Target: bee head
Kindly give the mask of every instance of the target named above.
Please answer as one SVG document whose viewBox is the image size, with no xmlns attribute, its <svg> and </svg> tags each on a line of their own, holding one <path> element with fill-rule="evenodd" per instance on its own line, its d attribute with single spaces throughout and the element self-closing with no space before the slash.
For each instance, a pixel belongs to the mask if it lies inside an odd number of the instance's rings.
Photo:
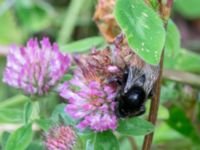
<svg viewBox="0 0 200 150">
<path fill-rule="evenodd" d="M 122 97 L 125 102 L 125 104 L 126 102 L 129 107 L 130 105 L 130 108 L 134 108 L 136 109 L 140 107 L 145 101 L 146 97 L 145 90 L 144 92 L 143 88 L 136 86 L 134 87 L 132 87 L 127 93 L 122 96 L 124 97 Z"/>
<path fill-rule="evenodd" d="M 146 76 L 144 72 L 143 71 L 143 70 L 131 67 L 129 67 L 129 69 L 128 67 L 124 73 L 123 79 L 124 85 L 122 88 L 123 88 L 123 94 L 129 93 L 129 92 L 134 90 L 135 89 L 139 89 L 137 88 L 143 89 L 143 85 L 144 86 L 146 80 Z"/>
<path fill-rule="evenodd" d="M 144 89 L 144 85 L 146 80 L 146 77 L 143 71 L 140 69 L 130 67 L 124 72 L 123 83 L 124 83 L 121 88 L 116 99 L 117 103 L 116 112 L 117 116 L 122 117 L 138 116 L 139 115 L 144 113 L 145 112 L 145 108 L 144 104 L 147 98 L 147 94 L 148 95 Z"/>
</svg>

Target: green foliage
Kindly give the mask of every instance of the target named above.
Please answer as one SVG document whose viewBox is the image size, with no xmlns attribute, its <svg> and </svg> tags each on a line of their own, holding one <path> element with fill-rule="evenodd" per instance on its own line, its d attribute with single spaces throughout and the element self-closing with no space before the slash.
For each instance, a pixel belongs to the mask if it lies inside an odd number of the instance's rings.
<svg viewBox="0 0 200 150">
<path fill-rule="evenodd" d="M 69 81 L 69 80 L 73 78 L 73 75 L 71 74 L 65 74 L 63 78 L 62 77 L 61 82 Z"/>
<path fill-rule="evenodd" d="M 14 109 L 12 108 L 0 108 L 0 123 L 18 123 L 22 122 L 22 118 L 23 112 L 15 108 Z"/>
<path fill-rule="evenodd" d="M 5 149 L 6 144 L 8 139 L 10 135 L 10 133 L 6 131 L 4 131 L 1 136 L 1 145 L 2 149 Z"/>
<path fill-rule="evenodd" d="M 159 128 L 156 128 L 156 130 L 154 136 L 154 145 L 160 145 L 162 147 L 161 150 L 175 150 L 179 149 L 184 150 L 198 150 L 199 148 L 199 146 L 194 144 L 193 142 L 187 139 L 187 137 L 182 136 L 180 133 L 174 130 L 167 124 L 163 122 L 159 126 Z"/>
<path fill-rule="evenodd" d="M 199 18 L 200 16 L 200 11 L 199 7 L 200 5 L 200 1 L 198 0 L 176 0 L 174 4 L 175 10 L 179 12 L 179 13 L 185 17 L 192 19 L 197 18 Z"/>
<path fill-rule="evenodd" d="M 78 20 L 79 14 L 83 4 L 84 4 L 85 0 L 72 0 L 70 4 L 68 9 L 66 13 L 66 16 L 61 29 L 58 36 L 58 42 L 62 44 L 63 44 L 67 43 L 70 39 L 70 37 L 72 34 L 75 27 L 76 23 Z"/>
<path fill-rule="evenodd" d="M 52 121 L 56 123 L 61 122 L 67 125 L 75 125 L 76 123 L 66 112 L 65 114 L 65 110 L 66 104 L 62 103 L 62 104 L 57 105 L 52 113 L 51 118 Z"/>
<path fill-rule="evenodd" d="M 30 123 L 30 121 L 33 107 L 32 109 L 32 103 L 30 101 L 26 103 L 24 107 L 24 123 L 26 124 Z"/>
<path fill-rule="evenodd" d="M 163 84 L 161 88 L 161 97 L 160 95 L 161 103 L 163 103 L 168 101 L 172 101 L 178 98 L 179 94 L 179 92 L 176 88 L 175 85 L 177 85 L 173 82 L 168 82 L 164 84 Z"/>
<path fill-rule="evenodd" d="M 117 129 L 118 132 L 125 135 L 137 136 L 141 135 L 145 135 L 153 131 L 154 130 L 154 126 L 149 122 L 143 119 L 139 118 L 129 118 L 131 119 L 121 120 L 119 121 L 119 125 Z"/>
<path fill-rule="evenodd" d="M 19 106 L 24 103 L 28 100 L 28 97 L 27 97 L 23 95 L 16 95 L 10 98 L 6 99 L 4 99 L 0 104 L 0 108 L 9 107 L 14 107 Z"/>
<path fill-rule="evenodd" d="M 110 149 L 115 150 L 119 150 L 119 145 L 117 140 L 114 134 L 110 131 L 108 131 L 101 133 L 97 133 L 95 138 L 94 145 L 94 150 L 105 150 Z"/>
<path fill-rule="evenodd" d="M 176 59 L 181 59 L 183 58 L 179 57 L 181 52 L 180 43 L 180 34 L 176 26 L 172 20 L 170 20 L 168 21 L 167 30 L 166 40 L 165 49 L 164 62 L 164 66 L 167 68 L 171 68 L 175 66 L 173 65 L 176 65 L 175 61 L 179 61 Z"/>
<path fill-rule="evenodd" d="M 32 107 L 32 111 L 29 111 L 29 117 L 27 114 L 28 118 L 26 119 L 30 120 L 30 122 L 34 121 L 40 118 L 40 106 L 38 105 L 40 105 L 38 101 L 34 101 L 30 102 L 32 103 L 30 107 Z"/>
<path fill-rule="evenodd" d="M 200 111 L 200 104 L 197 96 L 194 98 L 195 104 L 191 103 L 189 99 L 183 99 L 183 90 L 184 84 L 179 84 L 176 82 L 163 79 L 161 95 L 161 103 L 158 114 L 158 122 L 154 130 L 153 125 L 144 119 L 138 118 L 120 119 L 118 127 L 116 132 L 110 131 L 97 133 L 87 129 L 82 132 L 75 128 L 77 121 L 74 120 L 64 111 L 67 104 L 60 102 L 64 100 L 58 96 L 58 93 L 53 94 L 47 94 L 46 97 L 39 100 L 40 104 L 29 102 L 29 96 L 17 95 L 20 91 L 11 88 L 0 81 L 0 149 L 5 150 L 44 150 L 44 139 L 42 135 L 52 127 L 59 125 L 69 125 L 74 127 L 77 133 L 78 141 L 73 150 L 116 150 L 123 149 L 128 150 L 133 149 L 128 137 L 132 137 L 140 150 L 144 135 L 154 131 L 154 142 L 153 148 L 160 150 L 174 150 L 178 149 L 185 150 L 199 150 L 199 145 L 200 139 L 199 135 Z M 103 37 L 99 36 L 96 28 L 92 22 L 92 17 L 95 2 L 91 0 L 81 7 L 85 0 L 58 1 L 54 0 L 47 1 L 43 0 L 36 1 L 32 0 L 18 0 L 13 3 L 7 3 L 7 1 L 0 0 L 0 51 L 12 43 L 21 44 L 25 43 L 25 39 L 36 35 L 39 38 L 44 35 L 50 35 L 51 41 L 58 41 L 62 43 L 66 43 L 74 39 L 79 40 L 63 46 L 59 45 L 63 53 L 86 53 L 93 48 L 99 49 L 105 47 L 106 43 Z M 169 19 L 166 33 L 165 33 L 162 21 L 157 13 L 159 9 L 158 0 L 150 0 L 150 6 L 148 6 L 141 0 L 117 0 L 114 14 L 119 25 L 127 37 L 129 46 L 143 59 L 148 63 L 153 64 L 158 64 L 162 48 L 165 47 L 165 60 L 164 64 L 165 68 L 200 74 L 200 56 L 196 53 L 190 51 L 180 47 L 180 34 L 178 29 L 173 21 Z M 200 18 L 199 0 L 175 0 L 175 13 L 177 12 L 189 20 L 195 19 L 191 23 L 196 23 Z M 2 78 L 3 70 L 5 66 L 5 57 L 0 57 L 0 78 Z M 10 133 L 4 126 L 18 126 L 24 123 L 24 126 Z M 77 66 L 73 66 L 68 73 L 63 78 L 60 82 L 69 81 L 73 76 L 69 73 Z M 189 105 L 193 105 L 192 110 L 195 112 L 191 115 L 181 102 L 185 101 Z M 42 130 L 32 131 L 32 124 L 35 124 Z M 189 86 L 197 93 L 193 94 L 199 95 L 199 89 Z"/>
<path fill-rule="evenodd" d="M 95 138 L 96 134 L 94 133 L 84 133 L 86 134 L 82 133 L 78 133 L 79 136 L 81 141 L 83 144 L 83 149 L 88 150 L 94 150 L 94 144 L 92 143 L 95 143 Z"/>
<path fill-rule="evenodd" d="M 2 82 L 3 75 L 5 64 L 6 66 L 6 58 L 0 56 L 0 80 L 1 78 L 0 83 L 0 102 L 3 101 L 4 103 L 3 105 L 1 102 L 0 107 L 7 107 L 4 104 L 6 103 L 7 99 L 17 94 L 18 92 L 19 94 L 19 91 L 11 87 L 10 87 Z M 8 38 L 4 38 L 4 34 L 6 34 L 6 36 L 18 36 L 13 32 L 13 34 L 11 35 L 6 32 L 5 32 L 7 27 L 9 27 L 9 25 L 5 25 L 6 26 L 2 25 L 1 27 L 1 22 L 3 25 L 3 21 L 6 24 L 7 24 L 7 21 L 6 21 L 2 19 L 1 18 L 3 16 L 0 16 L 0 35 L 1 35 L 0 38 L 0 52 L 1 50 L 1 44 L 6 44 L 10 42 L 15 42 L 13 41 L 18 42 L 16 41 L 11 37 L 10 37 L 7 39 Z M 15 27 L 11 27 L 10 31 L 12 31 L 12 29 L 15 29 Z M 1 38 L 4 39 L 6 39 L 5 42 L 1 40 Z M 7 19 L 9 18 L 4 17 Z"/>
<path fill-rule="evenodd" d="M 174 57 L 179 52 L 180 48 L 180 35 L 179 30 L 178 30 L 176 25 L 175 24 L 172 20 L 170 20 L 168 21 L 167 30 L 166 40 L 165 47 L 165 57 L 170 58 Z"/>
<path fill-rule="evenodd" d="M 27 30 L 32 31 L 39 31 L 49 26 L 50 22 L 50 15 L 48 15 L 48 13 L 47 9 L 44 8 L 45 5 L 41 5 L 41 2 L 36 2 L 32 0 L 18 0 L 15 5 L 15 7 L 16 15 L 17 15 L 20 22 Z"/>
<path fill-rule="evenodd" d="M 22 127 L 18 129 L 10 135 L 8 141 L 7 141 L 5 150 L 24 150 L 30 143 L 31 142 L 33 133 L 32 132 L 32 125 L 30 124 L 23 126 Z"/>
<path fill-rule="evenodd" d="M 159 108 L 158 112 L 158 116 L 157 119 L 161 119 L 165 120 L 169 118 L 169 112 L 167 108 L 162 105 L 160 105 Z"/>
<path fill-rule="evenodd" d="M 47 131 L 52 127 L 53 127 L 53 121 L 49 119 L 41 118 L 37 120 L 36 121 L 37 124 L 42 130 Z"/>
<path fill-rule="evenodd" d="M 85 148 L 83 149 L 92 150 L 119 150 L 119 145 L 117 140 L 114 134 L 110 131 L 105 131 L 107 132 L 102 132 L 86 134 L 80 136 L 82 141 L 83 141 L 84 144 L 85 142 Z"/>
<path fill-rule="evenodd" d="M 0 15 L 0 42 L 1 44 L 5 44 L 14 43 L 12 42 L 18 43 L 22 42 L 22 32 L 20 27 L 18 27 L 15 21 L 14 15 L 10 12 L 7 12 L 1 15 L 0 13 Z M 8 28 L 9 30 L 9 35 L 8 32 Z"/>
<path fill-rule="evenodd" d="M 148 63 L 152 64 L 154 65 L 159 63 L 162 50 L 164 46 L 165 40 L 165 29 L 164 29 L 162 20 L 159 17 L 154 10 L 146 5 L 143 0 L 117 0 L 115 10 L 115 16 L 118 23 L 125 34 L 128 41 L 129 46 L 143 59 Z"/>
<path fill-rule="evenodd" d="M 191 121 L 187 118 L 185 112 L 180 108 L 175 106 L 170 109 L 170 117 L 167 121 L 168 124 L 173 128 L 185 136 L 189 137 L 191 140 L 193 142 L 197 144 L 200 142 L 200 137 Z"/>
<path fill-rule="evenodd" d="M 33 141 L 35 142 L 31 142 L 31 144 L 25 149 L 28 150 L 45 150 L 44 145 L 44 143 L 39 141 Z"/>
<path fill-rule="evenodd" d="M 178 60 L 174 62 L 174 69 L 186 71 L 197 73 L 199 73 L 200 74 L 199 66 L 200 62 L 200 55 L 197 54 L 192 52 L 185 49 L 181 49 L 181 51 L 179 55 L 174 59 Z"/>
<path fill-rule="evenodd" d="M 198 111 L 197 118 L 199 124 L 200 122 L 200 103 L 198 103 Z"/>
<path fill-rule="evenodd" d="M 91 50 L 91 48 L 96 48 L 103 45 L 105 42 L 103 38 L 101 37 L 91 37 L 89 38 L 88 38 L 74 42 L 61 47 L 61 51 L 69 53 L 77 53 L 75 52 L 79 53 L 84 52 Z"/>
<path fill-rule="evenodd" d="M 155 134 L 154 139 L 156 143 L 161 143 L 167 141 L 179 139 L 183 138 L 182 137 L 182 135 L 178 132 L 174 130 L 172 130 L 172 127 L 171 127 L 167 124 L 164 122 L 163 122 L 158 126 L 160 127 L 155 129 Z"/>
<path fill-rule="evenodd" d="M 164 67 L 165 66 L 167 68 L 183 71 L 186 71 L 200 74 L 199 66 L 200 62 L 200 55 L 199 55 L 195 53 L 182 48 L 183 49 L 178 50 L 178 53 L 173 57 L 169 58 L 165 57 Z"/>
<path fill-rule="evenodd" d="M 122 149 L 127 150 L 131 150 L 132 149 L 131 144 L 128 138 L 122 138 L 120 141 L 120 145 L 119 143 L 120 147 L 120 150 L 124 150 Z"/>
<path fill-rule="evenodd" d="M 159 7 L 159 5 L 158 0 L 150 0 L 150 3 L 153 8 L 153 9 L 157 10 Z"/>
</svg>

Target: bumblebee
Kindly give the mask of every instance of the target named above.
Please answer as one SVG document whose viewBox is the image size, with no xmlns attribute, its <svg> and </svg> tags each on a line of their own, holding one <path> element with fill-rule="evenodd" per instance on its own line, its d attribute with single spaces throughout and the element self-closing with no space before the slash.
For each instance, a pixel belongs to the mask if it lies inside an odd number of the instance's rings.
<svg viewBox="0 0 200 150">
<path fill-rule="evenodd" d="M 135 53 L 131 50 L 126 42 L 124 42 L 124 38 L 122 34 L 116 38 L 114 45 L 113 54 L 112 53 L 113 59 L 112 61 L 115 65 L 120 67 L 120 71 L 124 73 L 119 76 L 113 77 L 112 81 L 116 81 L 119 85 L 118 91 L 115 100 L 117 104 L 115 109 L 116 113 L 117 116 L 121 118 L 128 117 L 137 116 L 143 114 L 145 111 L 145 103 L 149 97 L 150 98 L 153 94 L 153 90 L 154 84 L 158 77 L 159 73 L 159 65 L 151 65 L 146 63 Z M 115 51 L 119 51 L 118 55 Z"/>
<path fill-rule="evenodd" d="M 155 81 L 157 77 L 157 75 L 153 74 L 152 70 L 150 71 L 135 67 L 128 67 L 125 71 L 121 82 L 121 86 L 119 90 L 115 99 L 115 100 L 117 104 L 115 110 L 117 116 L 121 118 L 137 116 L 141 115 L 146 112 L 145 111 L 145 103 L 147 99 L 151 97 L 153 93 L 153 86 Z M 157 72 L 153 72 L 155 73 L 157 74 Z"/>
</svg>

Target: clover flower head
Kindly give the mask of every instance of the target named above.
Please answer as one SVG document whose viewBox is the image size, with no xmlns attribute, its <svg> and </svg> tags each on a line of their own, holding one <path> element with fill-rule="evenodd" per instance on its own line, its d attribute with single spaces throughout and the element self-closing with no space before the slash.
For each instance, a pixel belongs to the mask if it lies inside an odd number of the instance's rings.
<svg viewBox="0 0 200 150">
<path fill-rule="evenodd" d="M 60 89 L 60 94 L 63 98 L 67 99 L 69 103 L 66 107 L 65 110 L 71 117 L 80 121 L 77 126 L 78 128 L 82 130 L 86 128 L 89 128 L 95 131 L 103 131 L 111 129 L 111 130 L 115 130 L 117 126 L 117 118 L 114 111 L 115 111 L 115 106 L 116 104 L 114 100 L 116 93 L 116 89 L 110 85 L 108 84 L 103 84 L 95 74 L 95 73 L 91 71 L 86 74 L 88 75 L 82 76 L 83 74 L 81 70 L 76 70 L 76 74 L 73 79 L 70 80 L 69 83 L 64 83 Z"/>
<path fill-rule="evenodd" d="M 60 95 L 68 101 L 65 111 L 73 118 L 78 120 L 79 122 L 77 126 L 80 129 L 90 128 L 91 129 L 99 132 L 111 129 L 111 130 L 115 130 L 117 126 L 118 119 L 116 114 L 117 104 L 116 99 L 117 93 L 120 88 L 120 86 L 113 77 L 116 77 L 116 79 L 123 79 L 124 71 L 129 64 L 130 60 L 134 59 L 134 55 L 129 47 L 123 45 L 123 36 L 121 35 L 115 39 L 115 43 L 112 49 L 108 47 L 100 51 L 92 51 L 91 53 L 79 56 L 76 55 L 74 58 L 74 62 L 77 64 L 77 68 L 74 72 L 74 77 L 69 82 L 65 82 L 59 89 Z"/>
<path fill-rule="evenodd" d="M 49 130 L 50 131 L 45 134 L 46 141 L 45 139 L 45 144 L 48 150 L 72 150 L 72 149 L 76 142 L 76 134 L 72 127 L 68 126 L 57 126 L 59 127 L 54 127 Z"/>
<path fill-rule="evenodd" d="M 70 65 L 70 59 L 68 55 L 65 55 L 60 52 L 57 44 L 55 43 L 51 45 L 49 39 L 45 37 L 39 43 L 37 39 L 30 39 L 27 43 L 26 47 L 22 47 L 12 46 L 9 53 L 7 57 L 7 64 L 4 73 L 3 78 L 3 82 L 7 83 L 7 84 L 16 88 L 21 89 L 27 94 L 36 94 L 41 95 L 49 91 L 51 87 L 55 86 L 59 80 L 63 77 Z"/>
</svg>

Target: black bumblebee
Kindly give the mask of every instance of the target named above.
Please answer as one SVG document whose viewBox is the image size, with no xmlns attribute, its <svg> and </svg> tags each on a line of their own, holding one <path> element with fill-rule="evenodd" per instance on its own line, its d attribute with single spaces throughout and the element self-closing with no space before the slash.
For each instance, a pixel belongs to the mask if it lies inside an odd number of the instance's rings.
<svg viewBox="0 0 200 150">
<path fill-rule="evenodd" d="M 147 68 L 141 69 L 134 67 L 130 67 L 126 68 L 123 77 L 122 81 L 120 81 L 121 86 L 115 99 L 117 103 L 115 111 L 116 111 L 116 115 L 121 118 L 128 117 L 137 116 L 141 115 L 146 112 L 145 111 L 145 104 L 146 100 L 152 96 L 152 93 L 153 85 L 157 77 L 157 74 L 153 75 L 152 73 L 157 73 L 151 68 L 153 67 L 148 66 Z"/>
</svg>

